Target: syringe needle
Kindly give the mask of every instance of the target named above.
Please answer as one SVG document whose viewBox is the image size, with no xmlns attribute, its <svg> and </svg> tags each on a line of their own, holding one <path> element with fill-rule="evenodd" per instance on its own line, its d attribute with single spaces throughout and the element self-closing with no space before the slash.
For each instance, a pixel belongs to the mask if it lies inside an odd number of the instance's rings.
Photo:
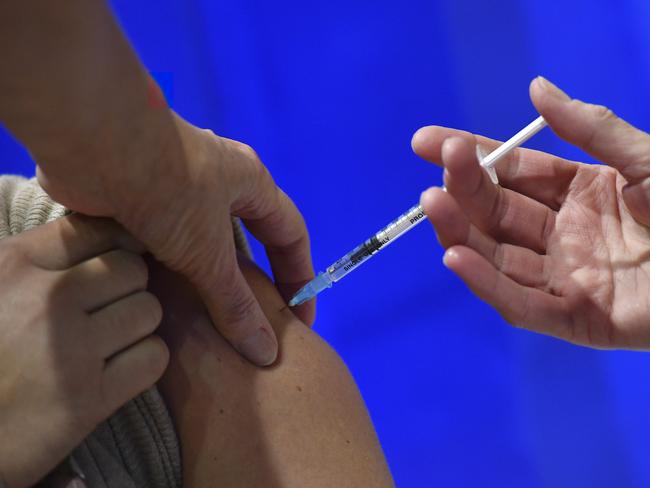
<svg viewBox="0 0 650 488">
<path fill-rule="evenodd" d="M 297 306 L 310 300 L 325 289 L 331 287 L 334 282 L 338 281 L 370 258 L 380 250 L 400 237 L 424 220 L 424 211 L 420 205 L 415 205 L 410 209 L 367 240 L 337 261 L 298 291 L 289 302 L 289 306 Z M 547 125 L 544 117 L 540 116 L 488 155 L 484 156 L 477 145 L 477 156 L 480 164 L 487 172 L 493 182 L 497 185 L 498 181 L 494 167 L 498 161 L 511 151 L 525 142 Z"/>
<path fill-rule="evenodd" d="M 297 292 L 289 302 L 290 306 L 298 305 L 307 301 L 314 297 L 323 290 L 332 286 L 332 283 L 338 281 L 361 265 L 382 249 L 396 240 L 424 220 L 425 214 L 420 204 L 414 206 L 371 237 L 338 260 Z"/>
</svg>

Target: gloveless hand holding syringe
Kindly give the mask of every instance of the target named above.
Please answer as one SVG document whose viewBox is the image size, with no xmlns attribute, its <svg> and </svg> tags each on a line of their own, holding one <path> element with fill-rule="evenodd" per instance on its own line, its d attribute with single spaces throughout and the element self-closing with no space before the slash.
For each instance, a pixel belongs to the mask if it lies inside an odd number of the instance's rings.
<svg viewBox="0 0 650 488">
<path fill-rule="evenodd" d="M 422 206 L 418 204 L 414 206 L 371 237 L 338 260 L 297 292 L 289 302 L 289 306 L 296 306 L 306 302 L 315 297 L 319 293 L 352 272 L 378 252 L 412 229 L 426 218 Z M 540 116 L 492 152 L 486 156 L 482 153 L 480 146 L 477 146 L 477 156 L 479 163 L 486 171 L 494 184 L 498 183 L 496 172 L 494 168 L 497 162 L 514 149 L 524 143 L 547 125 L 545 119 Z"/>
</svg>

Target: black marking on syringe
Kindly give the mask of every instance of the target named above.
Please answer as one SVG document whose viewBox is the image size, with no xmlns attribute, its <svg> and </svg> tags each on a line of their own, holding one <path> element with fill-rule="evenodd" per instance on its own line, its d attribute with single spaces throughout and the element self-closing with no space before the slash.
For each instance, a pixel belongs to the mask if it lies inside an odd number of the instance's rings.
<svg viewBox="0 0 650 488">
<path fill-rule="evenodd" d="M 344 270 L 348 271 L 365 258 L 377 252 L 390 240 L 386 237 L 380 241 L 375 235 L 364 243 L 359 250 L 350 257 L 350 261 L 344 266 Z"/>
<path fill-rule="evenodd" d="M 418 221 L 424 217 L 425 213 L 422 211 L 415 216 L 409 219 L 409 222 L 412 224 Z"/>
</svg>

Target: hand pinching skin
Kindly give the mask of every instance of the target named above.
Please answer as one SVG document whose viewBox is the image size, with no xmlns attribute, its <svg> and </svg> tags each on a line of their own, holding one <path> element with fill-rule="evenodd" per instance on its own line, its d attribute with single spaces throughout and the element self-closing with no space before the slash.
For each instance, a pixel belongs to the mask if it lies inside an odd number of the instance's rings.
<svg viewBox="0 0 650 488">
<path fill-rule="evenodd" d="M 55 466 L 100 423 L 126 402 L 152 385 L 160 378 L 168 362 L 168 349 L 161 339 L 152 334 L 163 316 L 158 300 L 147 291 L 148 269 L 140 254 L 144 249 L 118 225 L 107 219 L 94 219 L 72 215 L 18 235 L 0 241 L 0 399 L 0 430 L 3 440 L 0 444 L 0 475 L 8 488 L 31 486 Z"/>
</svg>

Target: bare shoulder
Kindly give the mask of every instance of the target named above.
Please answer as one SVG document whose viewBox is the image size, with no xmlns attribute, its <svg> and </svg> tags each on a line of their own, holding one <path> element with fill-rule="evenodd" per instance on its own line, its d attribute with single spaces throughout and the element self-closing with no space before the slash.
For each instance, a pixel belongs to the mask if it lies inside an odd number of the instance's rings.
<svg viewBox="0 0 650 488">
<path fill-rule="evenodd" d="M 152 289 L 160 296 L 165 312 L 161 332 L 171 351 L 170 365 L 159 386 L 169 407 L 181 440 L 185 484 L 189 486 L 304 487 L 375 487 L 394 486 L 386 462 L 361 396 L 343 361 L 319 336 L 298 320 L 286 306 L 268 278 L 251 263 L 242 260 L 241 268 L 275 330 L 280 344 L 280 357 L 272 367 L 260 369 L 243 360 L 214 329 L 200 301 L 191 288 L 176 275 L 163 271 L 152 273 Z"/>
</svg>

